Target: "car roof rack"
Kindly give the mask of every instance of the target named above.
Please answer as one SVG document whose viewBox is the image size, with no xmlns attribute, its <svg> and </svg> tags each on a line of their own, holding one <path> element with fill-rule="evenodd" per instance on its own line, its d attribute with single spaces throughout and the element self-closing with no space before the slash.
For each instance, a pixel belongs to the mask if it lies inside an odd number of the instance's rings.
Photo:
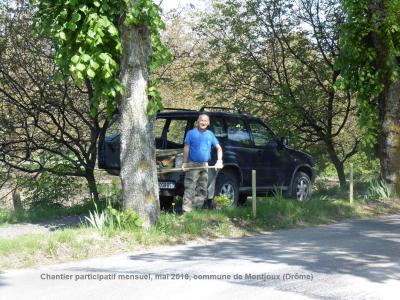
<svg viewBox="0 0 400 300">
<path fill-rule="evenodd" d="M 241 112 L 239 109 L 235 108 L 222 107 L 214 106 L 202 106 L 199 110 L 200 112 L 204 112 L 206 109 L 210 109 L 222 111 L 233 111 L 238 113 L 242 113 Z"/>
<path fill-rule="evenodd" d="M 196 111 L 192 109 L 176 108 L 163 108 L 163 109 L 164 110 L 160 111 L 157 112 L 161 112 L 165 110 L 174 111 Z"/>
</svg>

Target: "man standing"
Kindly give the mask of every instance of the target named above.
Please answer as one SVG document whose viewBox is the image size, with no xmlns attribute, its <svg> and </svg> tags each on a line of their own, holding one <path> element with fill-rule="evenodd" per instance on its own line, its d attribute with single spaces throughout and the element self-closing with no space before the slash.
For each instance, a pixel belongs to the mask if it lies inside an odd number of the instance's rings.
<svg viewBox="0 0 400 300">
<path fill-rule="evenodd" d="M 217 150 L 217 161 L 215 165 L 216 170 L 223 168 L 222 153 L 222 149 L 218 141 L 213 133 L 206 128 L 209 126 L 209 116 L 203 113 L 198 116 L 198 127 L 191 130 L 187 133 L 184 144 L 182 171 L 186 171 L 188 167 L 205 167 L 205 170 L 191 170 L 186 172 L 184 183 L 185 189 L 183 199 L 183 211 L 186 212 L 190 211 L 194 208 L 201 208 L 207 198 L 208 169 L 206 169 L 211 156 L 211 147 L 215 147 Z"/>
</svg>

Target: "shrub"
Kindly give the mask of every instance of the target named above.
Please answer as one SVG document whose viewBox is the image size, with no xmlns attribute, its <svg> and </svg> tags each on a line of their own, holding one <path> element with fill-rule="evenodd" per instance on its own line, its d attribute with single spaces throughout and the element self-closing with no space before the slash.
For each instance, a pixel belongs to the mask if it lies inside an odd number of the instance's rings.
<svg viewBox="0 0 400 300">
<path fill-rule="evenodd" d="M 112 207 L 110 200 L 105 210 L 99 212 L 97 204 L 94 201 L 95 210 L 89 212 L 89 217 L 85 217 L 89 224 L 100 231 L 103 232 L 107 230 L 130 230 L 137 229 L 142 227 L 142 223 L 137 212 L 130 210 L 120 211 Z"/>
<path fill-rule="evenodd" d="M 24 198 L 24 203 L 30 207 L 34 207 L 38 206 L 45 207 L 50 207 L 61 206 L 66 203 L 71 199 L 71 195 L 76 194 L 76 191 L 81 189 L 81 185 L 78 179 L 70 176 L 58 176 L 45 172 L 40 174 L 33 179 L 30 177 L 25 177 L 20 179 L 20 184 L 23 190 Z"/>
<path fill-rule="evenodd" d="M 232 202 L 230 198 L 226 195 L 221 194 L 214 197 L 214 201 L 217 206 L 217 208 L 226 208 L 232 205 Z"/>
<path fill-rule="evenodd" d="M 120 208 L 122 203 L 122 189 L 120 185 L 116 179 L 112 179 L 111 183 L 102 183 L 100 181 L 97 185 L 98 191 L 100 195 L 100 199 L 101 198 L 106 200 L 106 202 L 110 201 L 113 207 L 116 208 Z"/>
<path fill-rule="evenodd" d="M 284 197 L 283 189 L 279 187 L 275 186 L 274 186 L 273 190 L 272 194 L 273 192 L 273 199 L 276 201 L 282 201 L 286 200 L 285 195 Z"/>
<path fill-rule="evenodd" d="M 388 185 L 383 181 L 379 179 L 374 179 L 371 183 L 368 189 L 368 194 L 367 192 L 366 198 L 369 200 L 388 200 L 392 198 L 392 192 L 390 186 Z"/>
</svg>

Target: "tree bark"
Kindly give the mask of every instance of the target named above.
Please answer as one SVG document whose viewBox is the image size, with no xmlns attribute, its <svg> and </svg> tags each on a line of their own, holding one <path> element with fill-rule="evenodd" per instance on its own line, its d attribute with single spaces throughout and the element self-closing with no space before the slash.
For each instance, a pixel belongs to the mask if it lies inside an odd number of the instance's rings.
<svg viewBox="0 0 400 300">
<path fill-rule="evenodd" d="M 381 173 L 382 178 L 386 183 L 390 185 L 393 191 L 400 195 L 400 79 L 392 83 L 389 83 L 384 93 L 381 97 L 380 109 L 381 115 L 380 119 L 381 123 L 379 146 L 379 150 Z"/>
<path fill-rule="evenodd" d="M 92 169 L 90 169 L 86 171 L 86 179 L 88 184 L 90 195 L 96 202 L 99 198 L 99 194 L 98 192 L 96 180 L 94 174 L 94 170 Z"/>
<path fill-rule="evenodd" d="M 335 160 L 334 165 L 338 175 L 340 185 L 340 189 L 343 191 L 346 190 L 347 185 L 346 180 L 346 178 L 344 170 L 344 166 L 342 162 L 336 162 Z"/>
<path fill-rule="evenodd" d="M 19 188 L 17 181 L 17 176 L 15 173 L 11 173 L 10 180 L 11 178 L 11 183 L 15 183 L 15 186 L 12 192 L 12 199 L 14 211 L 18 212 L 23 210 L 23 205 L 21 200 L 21 196 Z"/>
<path fill-rule="evenodd" d="M 391 188 L 392 191 L 400 195 L 400 77 L 393 81 L 390 73 L 387 69 L 389 65 L 398 67 L 399 63 L 398 58 L 389 58 L 389 46 L 385 34 L 375 31 L 370 34 L 371 41 L 377 53 L 376 60 L 376 66 L 383 74 L 383 79 L 384 91 L 378 96 L 379 116 L 379 153 L 381 177 Z M 370 21 L 375 20 L 377 28 L 383 22 L 387 12 L 384 1 L 371 1 L 369 3 L 369 12 L 368 16 Z"/>
<path fill-rule="evenodd" d="M 15 188 L 12 193 L 12 198 L 14 211 L 18 212 L 23 210 L 23 207 L 20 194 L 18 187 L 15 187 Z"/>
<path fill-rule="evenodd" d="M 338 178 L 339 178 L 340 188 L 342 191 L 345 190 L 346 186 L 346 179 L 344 169 L 344 162 L 339 159 L 334 147 L 333 143 L 331 139 L 327 138 L 325 141 L 326 146 L 329 157 L 335 168 L 337 172 Z"/>
<path fill-rule="evenodd" d="M 123 205 L 124 209 L 134 210 L 138 212 L 146 229 L 158 221 L 160 211 L 158 197 L 158 187 L 157 172 L 155 162 L 155 155 L 153 131 L 153 123 L 149 119 L 147 113 L 148 100 L 147 93 L 147 85 L 149 76 L 148 63 L 150 58 L 151 50 L 150 34 L 148 28 L 144 26 L 129 26 L 121 25 L 121 37 L 123 48 L 120 79 L 125 89 L 125 93 L 122 99 L 120 110 L 121 142 L 121 166 L 120 177 L 122 182 L 123 198 Z"/>
</svg>

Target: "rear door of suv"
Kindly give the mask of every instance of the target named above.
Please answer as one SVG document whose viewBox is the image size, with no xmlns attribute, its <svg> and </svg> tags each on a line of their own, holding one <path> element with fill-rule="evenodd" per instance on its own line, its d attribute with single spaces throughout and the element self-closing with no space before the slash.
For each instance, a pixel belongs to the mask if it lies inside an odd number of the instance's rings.
<svg viewBox="0 0 400 300">
<path fill-rule="evenodd" d="M 155 131 L 157 154 L 157 163 L 164 167 L 170 168 L 176 166 L 176 159 L 182 161 L 182 156 L 185 136 L 188 130 L 192 129 L 195 119 L 191 116 L 170 116 L 168 117 L 158 117 L 156 121 Z M 163 195 L 165 190 L 169 190 L 168 195 L 173 195 L 177 193 L 182 193 L 183 185 L 183 180 L 184 174 L 179 172 L 175 173 L 159 174 L 159 182 L 160 194 Z M 166 155 L 162 156 L 164 152 Z"/>
<path fill-rule="evenodd" d="M 256 150 L 257 164 L 256 162 L 257 176 L 257 184 L 266 189 L 270 189 L 274 187 L 281 187 L 284 185 L 288 175 L 288 171 L 291 165 L 285 148 L 278 145 L 277 139 L 273 132 L 263 123 L 257 119 L 249 119 L 248 122 L 254 142 L 254 146 Z"/>
<path fill-rule="evenodd" d="M 251 189 L 251 170 L 256 167 L 256 150 L 254 147 L 249 130 L 244 118 L 230 116 L 224 118 L 227 130 L 227 137 L 225 143 L 223 144 L 224 154 L 224 163 L 232 163 L 237 164 L 240 168 L 242 173 L 243 181 L 241 190 L 247 189 Z"/>
</svg>

